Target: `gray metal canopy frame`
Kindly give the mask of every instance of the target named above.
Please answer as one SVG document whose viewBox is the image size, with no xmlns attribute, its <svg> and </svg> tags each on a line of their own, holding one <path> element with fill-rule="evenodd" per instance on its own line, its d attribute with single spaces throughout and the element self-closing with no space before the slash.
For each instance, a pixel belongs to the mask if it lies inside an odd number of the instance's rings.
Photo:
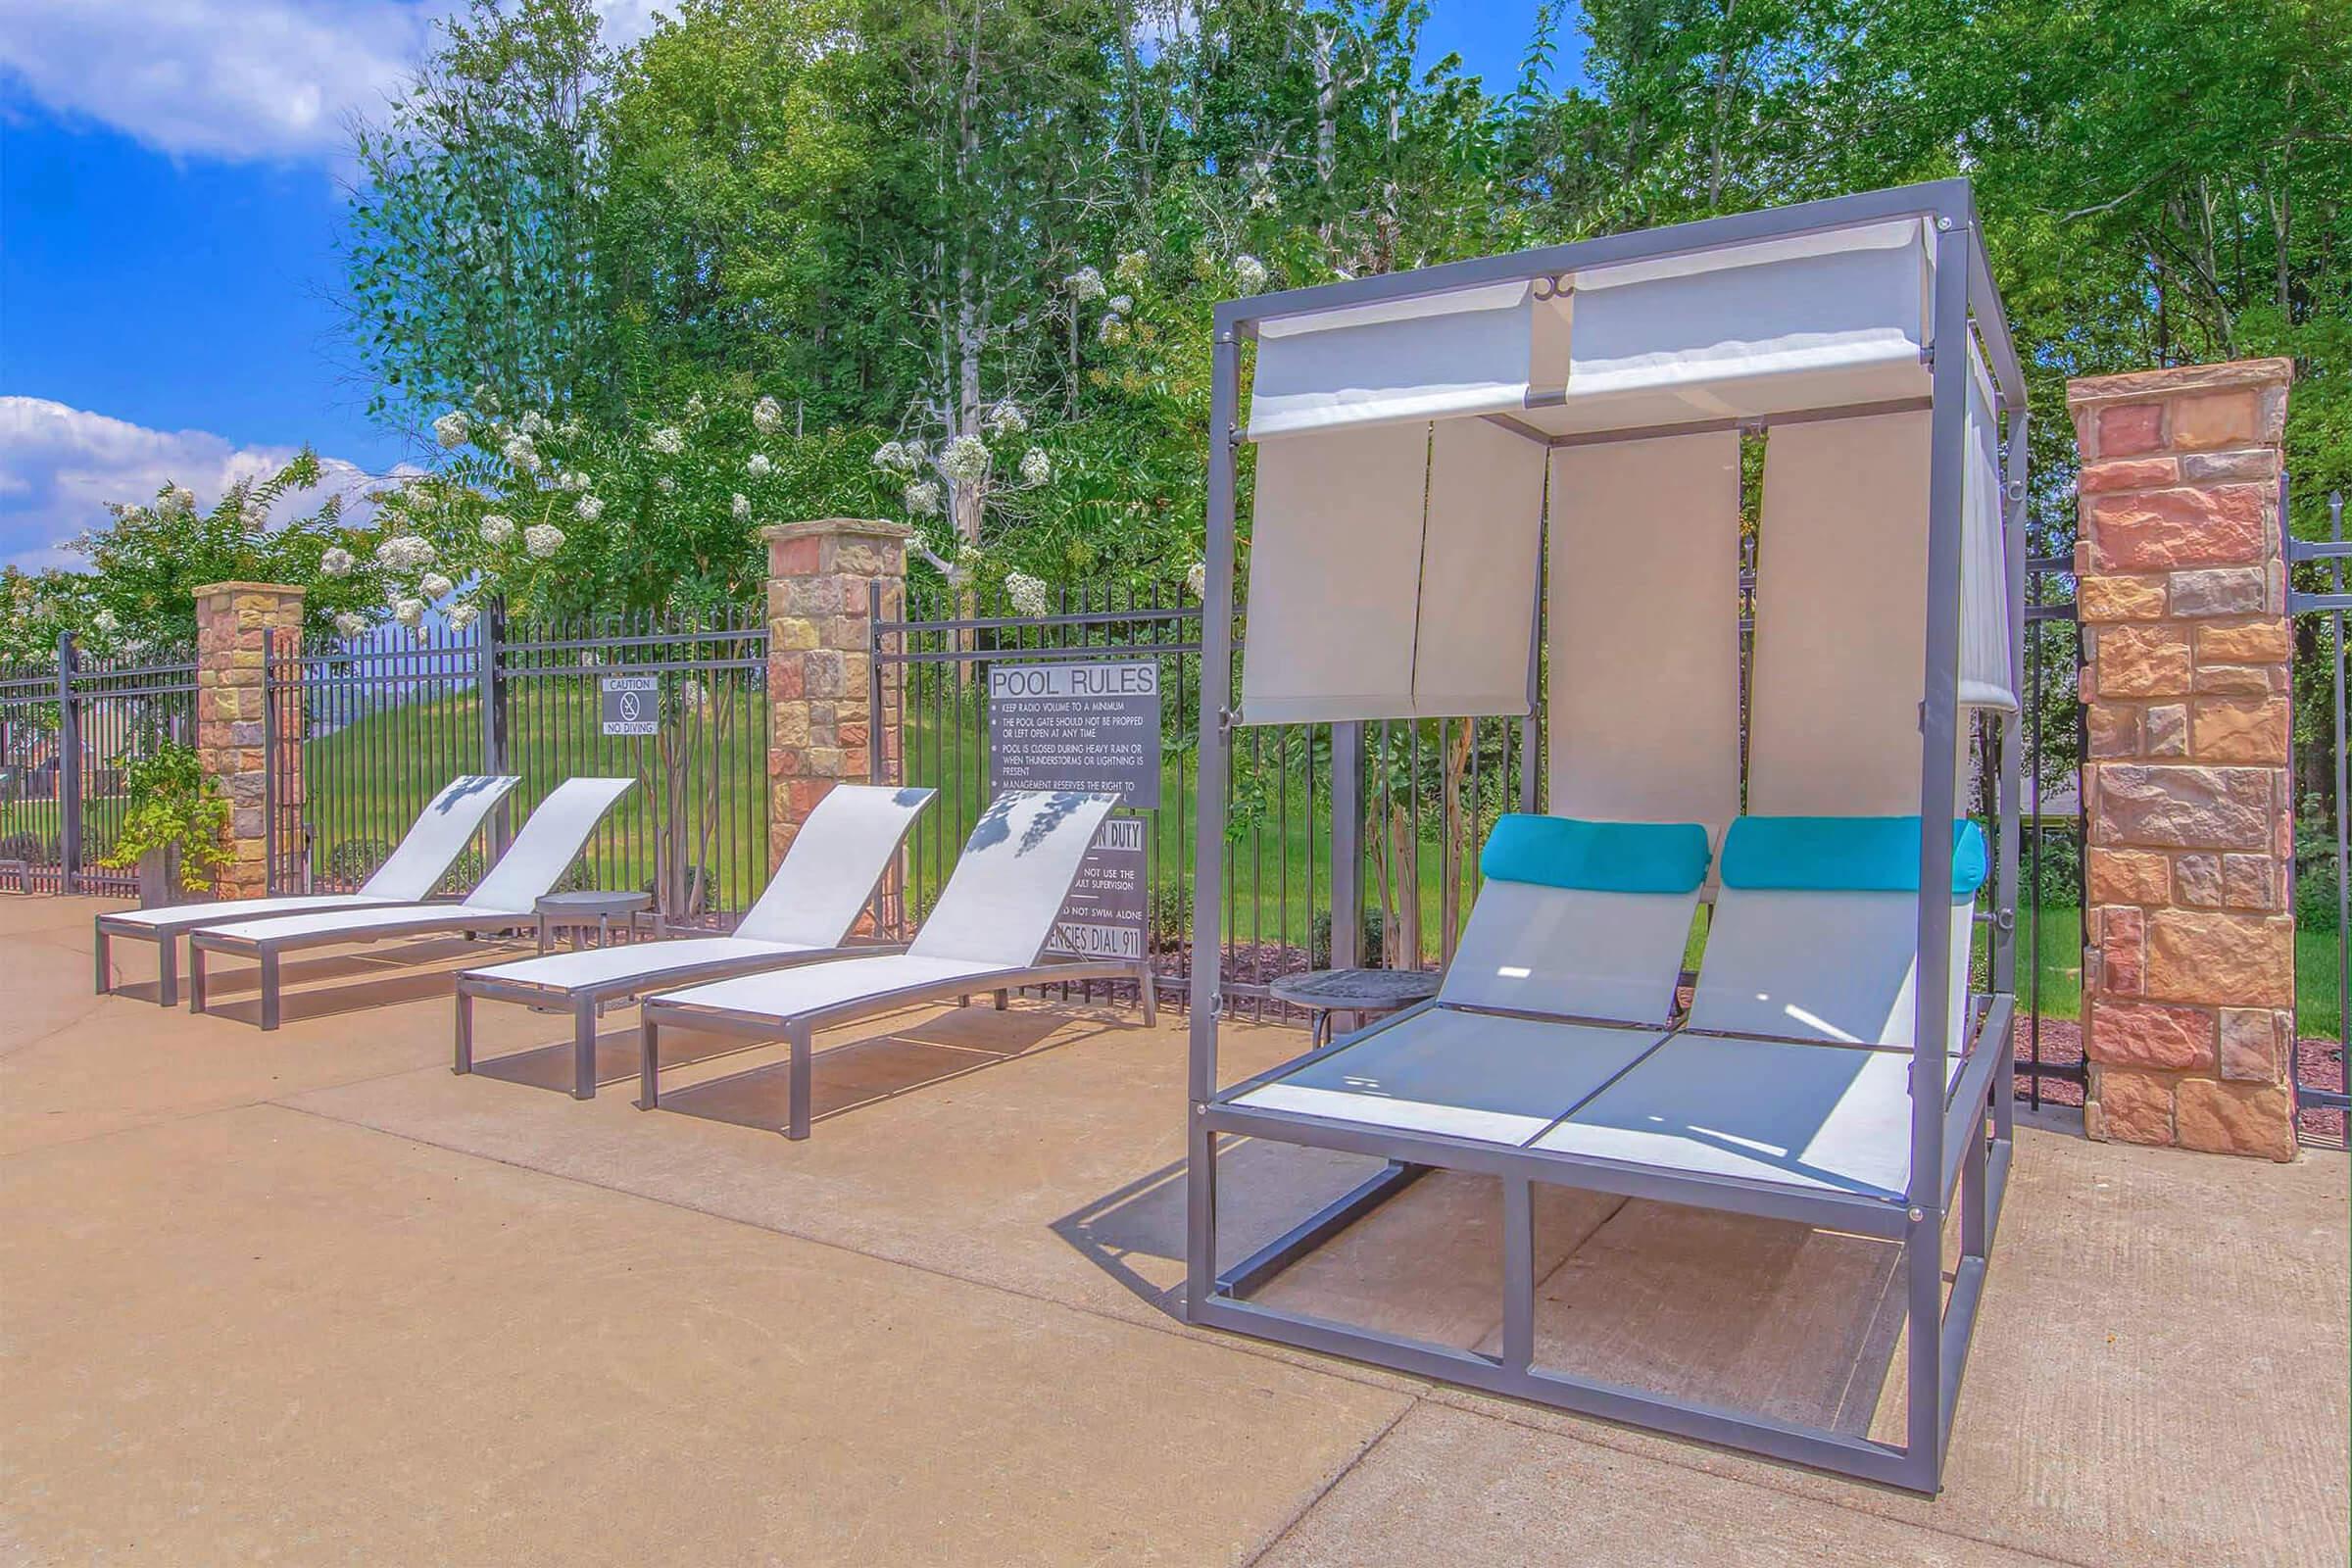
<svg viewBox="0 0 2352 1568">
<path fill-rule="evenodd" d="M 1269 322 L 1341 308 L 1396 305 L 1472 286 L 1536 282 L 1609 265 L 1650 263 L 1901 220 L 1924 220 L 1934 251 L 1930 397 L 1725 419 L 1714 428 L 1930 410 L 1915 1018 L 1909 1072 L 1909 1177 L 1899 1199 L 1819 1189 L 1366 1124 L 1237 1102 L 1250 1090 L 1300 1065 L 1298 1059 L 1231 1088 L 1219 1088 L 1219 905 L 1196 900 L 1191 975 L 1186 1303 L 1192 1321 L 1932 1494 L 1936 1492 L 2011 1162 L 2010 1047 L 2023 749 L 2014 709 L 1998 716 L 1998 800 L 1988 992 L 1971 998 L 1960 1071 L 1949 1077 L 1947 1001 L 1969 976 L 1953 971 L 1948 827 L 1959 815 L 1954 760 L 1960 737 L 1964 477 L 1972 343 L 1981 343 L 2001 429 L 1999 535 L 2005 547 L 2007 653 L 2011 691 L 2022 691 L 2027 422 L 2024 378 L 1991 276 L 1970 184 L 1955 178 L 1229 302 L 1216 308 L 1206 517 L 1202 703 L 1196 887 L 1222 886 L 1233 691 L 1236 454 L 1241 442 L 1238 345 Z M 1835 1228 L 1899 1242 L 1907 1268 L 1907 1430 L 1900 1446 L 1544 1368 L 1535 1362 L 1533 1184 L 1540 1182 Z M 1247 1299 L 1254 1289 L 1434 1168 L 1493 1176 L 1501 1184 L 1501 1352 L 1490 1354 L 1304 1315 Z M 1218 1270 L 1217 1161 L 1220 1140 L 1246 1136 L 1385 1158 L 1385 1169 L 1243 1262 Z M 1504 412 L 1484 416 L 1544 446 L 1642 438 L 1657 428 L 1551 435 Z M 1941 1236 L 1957 1202 L 1959 1252 L 1946 1298 Z M 1415 1015 L 1409 1011 L 1317 1054 L 1327 1054 Z"/>
</svg>

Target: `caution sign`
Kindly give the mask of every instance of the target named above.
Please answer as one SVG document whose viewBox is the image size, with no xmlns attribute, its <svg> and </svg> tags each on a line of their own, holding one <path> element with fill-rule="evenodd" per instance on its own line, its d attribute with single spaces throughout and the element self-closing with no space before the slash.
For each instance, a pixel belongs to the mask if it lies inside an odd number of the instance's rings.
<svg viewBox="0 0 2352 1568">
<path fill-rule="evenodd" d="M 1130 808 L 1152 809 L 1160 805 L 1161 730 L 1158 662 L 1147 659 L 1081 662 L 996 663 L 989 670 L 989 711 L 992 781 L 995 792 L 1050 790 L 1115 795 Z"/>
<path fill-rule="evenodd" d="M 601 732 L 606 736 L 653 736 L 659 733 L 658 676 L 649 675 L 608 675 L 600 678 Z"/>
<path fill-rule="evenodd" d="M 1103 821 L 1058 915 L 1047 948 L 1053 954 L 1090 958 L 1142 959 L 1146 955 L 1148 908 L 1148 857 L 1145 819 L 1115 815 Z"/>
</svg>

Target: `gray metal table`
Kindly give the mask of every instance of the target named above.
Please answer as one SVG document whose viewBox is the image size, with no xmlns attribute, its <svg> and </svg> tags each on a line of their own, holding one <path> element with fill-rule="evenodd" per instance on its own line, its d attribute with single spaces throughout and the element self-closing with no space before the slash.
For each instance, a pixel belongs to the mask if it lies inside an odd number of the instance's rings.
<svg viewBox="0 0 2352 1568">
<path fill-rule="evenodd" d="M 1267 986 L 1272 999 L 1302 1008 L 1310 1013 L 1310 1044 L 1318 1047 L 1331 1038 L 1333 1014 L 1347 1012 L 1358 1027 L 1369 1017 L 1396 1010 L 1435 996 L 1443 976 L 1429 971 L 1369 968 L 1310 970 L 1274 979 Z"/>
<path fill-rule="evenodd" d="M 574 932 L 574 946 L 578 945 L 581 933 L 591 924 L 597 927 L 599 948 L 609 944 L 614 919 L 623 919 L 634 937 L 637 914 L 650 906 L 653 898 L 648 892 L 593 891 L 559 892 L 542 896 L 535 902 L 538 952 L 543 955 L 549 951 L 551 929 L 569 926 Z"/>
</svg>

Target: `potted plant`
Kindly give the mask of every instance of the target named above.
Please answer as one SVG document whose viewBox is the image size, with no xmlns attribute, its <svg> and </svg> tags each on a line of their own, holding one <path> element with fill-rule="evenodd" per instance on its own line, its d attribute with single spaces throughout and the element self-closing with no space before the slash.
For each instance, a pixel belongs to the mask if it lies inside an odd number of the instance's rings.
<svg viewBox="0 0 2352 1568">
<path fill-rule="evenodd" d="M 137 868 L 142 908 L 173 904 L 181 892 L 207 889 L 229 858 L 226 843 L 231 808 L 216 783 L 204 773 L 194 748 L 165 740 L 128 761 L 124 774 L 128 803 L 123 822 L 110 853 L 99 863 L 112 868 Z"/>
</svg>

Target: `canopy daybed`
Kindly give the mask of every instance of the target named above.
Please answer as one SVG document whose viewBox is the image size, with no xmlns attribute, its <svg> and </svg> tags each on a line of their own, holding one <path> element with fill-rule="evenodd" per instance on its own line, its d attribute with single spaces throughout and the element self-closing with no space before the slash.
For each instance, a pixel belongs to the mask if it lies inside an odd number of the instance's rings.
<svg viewBox="0 0 2352 1568">
<path fill-rule="evenodd" d="M 1518 714 L 1544 727 L 1544 814 L 1507 818 L 1485 850 L 1485 882 L 1438 999 L 1239 1084 L 1219 1082 L 1219 901 L 1196 900 L 1192 976 L 1187 1299 L 1191 1320 L 1928 1492 L 1936 1491 L 2009 1167 L 2026 436 L 2025 391 L 1966 181 L 1949 180 L 1235 301 L 1215 313 L 1204 637 L 1198 887 L 1222 885 L 1229 731 L 1250 725 Z M 1903 1250 L 1906 1409 L 1899 1445 L 1586 1376 L 1538 1362 L 1532 1186 L 1541 1182 L 1878 1237 Z M 1435 1169 L 1497 1179 L 1503 1225 L 1498 1352 L 1338 1322 L 1255 1299 L 1263 1286 Z M 1272 1140 L 1383 1160 L 1372 1177 L 1242 1261 L 1219 1268 L 1218 1151 L 1233 1139 Z M 1741 441 L 1765 432 L 1751 646 L 1741 667 Z M 1235 693 L 1237 451 L 1256 444 L 1246 645 Z M 1999 786 L 1989 847 L 1961 803 L 1980 722 Z M 1681 926 L 1701 899 L 1713 906 L 1692 1004 L 1674 1013 Z M 1239 423 L 1242 342 L 1256 342 L 1249 423 Z M 1986 989 L 1970 992 L 1971 938 L 1987 925 Z"/>
</svg>

